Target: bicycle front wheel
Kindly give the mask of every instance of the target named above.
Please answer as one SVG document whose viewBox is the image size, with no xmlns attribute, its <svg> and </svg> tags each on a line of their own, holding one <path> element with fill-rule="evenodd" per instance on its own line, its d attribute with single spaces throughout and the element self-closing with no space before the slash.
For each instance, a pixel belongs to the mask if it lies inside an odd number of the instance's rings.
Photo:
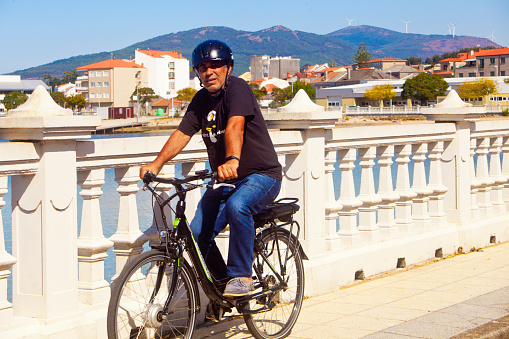
<svg viewBox="0 0 509 339">
<path fill-rule="evenodd" d="M 108 339 L 135 338 L 191 338 L 196 322 L 198 298 L 198 292 L 192 280 L 194 276 L 191 268 L 185 263 L 177 268 L 169 257 L 160 251 L 150 251 L 142 254 L 126 265 L 122 272 L 114 282 L 108 309 L 107 321 Z M 161 312 L 168 298 L 170 288 L 173 278 L 173 269 L 178 269 L 176 288 L 169 306 L 169 313 L 164 317 Z"/>
<path fill-rule="evenodd" d="M 256 239 L 262 251 L 254 251 L 254 259 L 253 263 L 257 277 L 254 283 L 266 290 L 283 284 L 283 288 L 274 294 L 270 294 L 251 301 L 249 305 L 249 310 L 255 310 L 266 306 L 267 308 L 258 313 L 250 314 L 244 314 L 246 325 L 253 336 L 260 339 L 269 338 L 283 338 L 289 335 L 296 322 L 302 306 L 304 291 L 304 272 L 302 259 L 297 240 L 287 232 L 280 230 L 268 230 L 261 233 Z M 282 283 L 277 276 L 281 277 Z"/>
</svg>

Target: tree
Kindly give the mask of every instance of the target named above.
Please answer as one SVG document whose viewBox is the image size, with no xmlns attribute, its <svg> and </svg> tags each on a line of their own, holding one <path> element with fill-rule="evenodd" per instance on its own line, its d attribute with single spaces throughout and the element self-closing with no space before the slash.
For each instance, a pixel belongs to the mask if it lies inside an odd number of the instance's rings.
<svg viewBox="0 0 509 339">
<path fill-rule="evenodd" d="M 371 60 L 371 55 L 367 50 L 363 42 L 359 46 L 358 50 L 354 55 L 354 59 L 357 63 L 358 64 L 358 68 L 362 68 L 366 67 L 366 63 L 370 60 Z"/>
<path fill-rule="evenodd" d="M 177 99 L 186 102 L 190 102 L 194 96 L 197 92 L 197 90 L 189 87 L 177 91 Z"/>
<path fill-rule="evenodd" d="M 331 67 L 336 67 L 336 62 L 333 60 L 331 60 L 329 64 L 329 67 L 333 68 Z"/>
<path fill-rule="evenodd" d="M 383 108 L 383 100 L 385 99 L 389 99 L 389 100 L 396 96 L 396 92 L 391 84 L 383 84 L 381 85 L 377 85 L 373 86 L 373 88 L 366 90 L 364 96 L 370 100 L 375 100 L 379 101 L 379 106 Z"/>
<path fill-rule="evenodd" d="M 406 80 L 403 86 L 403 90 L 401 94 L 402 98 L 413 98 L 422 101 L 434 100 L 438 96 L 444 96 L 449 84 L 439 75 L 431 75 L 427 73 L 421 73 L 413 78 Z"/>
<path fill-rule="evenodd" d="M 408 66 L 409 65 L 417 65 L 422 64 L 422 58 L 419 58 L 411 56 L 406 58 Z"/>
<path fill-rule="evenodd" d="M 299 90 L 302 89 L 306 92 L 310 99 L 315 99 L 316 97 L 316 91 L 310 83 L 300 81 L 296 81 L 293 85 L 285 88 L 284 91 L 286 92 L 287 100 L 292 99 Z"/>
<path fill-rule="evenodd" d="M 250 83 L 249 85 L 255 96 L 257 100 L 260 100 L 263 96 L 267 95 L 267 91 L 266 91 L 265 87 L 264 87 L 260 89 L 259 85 L 255 83 Z"/>
<path fill-rule="evenodd" d="M 28 98 L 29 97 L 25 94 L 19 91 L 12 91 L 5 95 L 5 96 L 2 102 L 7 110 L 14 109 L 25 102 Z"/>
<path fill-rule="evenodd" d="M 158 97 L 155 93 L 153 89 L 149 87 L 141 87 L 136 89 L 135 89 L 130 98 L 132 100 L 134 100 L 134 97 L 138 96 L 138 98 L 137 98 L 141 104 L 141 105 L 145 105 L 145 104 L 153 99 L 155 99 Z"/>
<path fill-rule="evenodd" d="M 63 84 L 63 81 L 60 79 L 56 77 L 49 74 L 43 74 L 42 76 L 41 74 L 41 79 L 49 86 L 53 88 L 62 84 Z"/>
<path fill-rule="evenodd" d="M 65 83 L 75 83 L 76 79 L 77 79 L 78 73 L 76 70 L 71 70 L 73 71 L 66 71 L 63 73 L 62 82 Z"/>
<path fill-rule="evenodd" d="M 76 95 L 71 95 L 67 97 L 66 98 L 66 105 L 72 109 L 73 111 L 77 109 L 78 110 L 85 107 L 86 103 L 86 99 L 80 94 Z"/>
<path fill-rule="evenodd" d="M 61 92 L 54 92 L 49 94 L 51 95 L 51 96 L 56 103 L 61 106 L 64 107 L 66 103 L 66 99 L 63 93 Z"/>
<path fill-rule="evenodd" d="M 457 89 L 458 95 L 463 99 L 475 99 L 492 94 L 498 94 L 498 86 L 496 81 L 492 79 L 484 78 L 477 78 L 477 79 L 460 84 Z"/>
</svg>

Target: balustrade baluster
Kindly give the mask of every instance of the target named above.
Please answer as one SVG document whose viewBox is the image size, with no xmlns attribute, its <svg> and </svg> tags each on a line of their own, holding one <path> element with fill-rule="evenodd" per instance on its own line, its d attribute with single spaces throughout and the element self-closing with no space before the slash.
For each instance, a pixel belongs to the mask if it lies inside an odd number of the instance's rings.
<svg viewBox="0 0 509 339">
<path fill-rule="evenodd" d="M 396 203 L 395 216 L 395 220 L 401 233 L 406 235 L 414 233 L 415 223 L 412 217 L 412 201 L 417 195 L 410 187 L 410 182 L 408 165 L 410 161 L 411 149 L 411 144 L 406 145 L 399 145 L 395 146 L 396 162 L 398 164 L 397 169 L 397 176 L 395 193 L 399 195 L 399 199 Z"/>
<path fill-rule="evenodd" d="M 470 168 L 471 190 L 471 215 L 472 219 L 476 219 L 480 217 L 480 212 L 479 207 L 477 203 L 477 196 L 479 192 L 478 188 L 480 184 L 476 177 L 475 155 L 475 151 L 477 147 L 477 140 L 473 138 L 470 141 L 470 160 L 471 164 Z"/>
<path fill-rule="evenodd" d="M 114 242 L 114 252 L 116 255 L 116 273 L 113 279 L 116 278 L 130 258 L 139 254 L 143 251 L 142 246 L 149 238 L 141 232 L 139 226 L 136 198 L 135 195 L 139 189 L 137 185 L 139 181 L 139 167 L 129 167 L 127 168 L 115 168 L 115 179 L 119 186 L 116 192 L 120 193 L 119 212 L 118 225 L 116 233 L 109 239 Z"/>
<path fill-rule="evenodd" d="M 493 210 L 493 206 L 491 202 L 490 196 L 491 186 L 495 181 L 489 177 L 488 162 L 487 157 L 489 146 L 489 138 L 481 138 L 477 140 L 477 148 L 476 152 L 478 157 L 477 160 L 477 164 L 476 177 L 479 182 L 477 197 L 477 201 L 479 208 L 481 216 L 488 216 L 492 214 Z"/>
<path fill-rule="evenodd" d="M 505 136 L 507 137 L 503 137 L 502 150 L 503 157 L 502 160 L 502 175 L 505 177 L 506 181 L 503 186 L 503 197 L 506 208 L 506 211 L 509 211 L 509 136 Z"/>
<path fill-rule="evenodd" d="M 362 206 L 359 207 L 359 229 L 362 241 L 371 242 L 378 242 L 381 240 L 380 231 L 377 225 L 377 214 L 378 204 L 383 200 L 375 194 L 375 187 L 373 173 L 373 168 L 375 164 L 374 160 L 376 156 L 376 147 L 369 147 L 367 148 L 359 148 L 358 152 L 360 160 L 360 165 L 362 169 L 360 188 L 360 193 L 357 198 L 362 202 Z"/>
<path fill-rule="evenodd" d="M 159 231 L 163 230 L 164 228 L 161 214 L 161 210 L 158 204 L 154 200 L 153 209 L 153 220 L 152 224 L 144 233 L 149 239 L 149 244 L 151 245 L 160 244 L 160 238 Z M 166 200 L 170 195 L 169 191 L 174 187 L 170 184 L 158 183 L 153 186 L 156 192 L 161 195 L 162 199 Z M 175 177 L 175 166 L 172 164 L 165 164 L 160 170 L 157 177 L 166 178 L 171 178 Z M 170 206 L 165 206 L 164 211 L 165 215 L 168 226 L 172 226 L 172 216 Z"/>
<path fill-rule="evenodd" d="M 378 195 L 381 199 L 381 202 L 378 206 L 378 227 L 379 227 L 382 241 L 396 238 L 398 234 L 398 230 L 395 221 L 395 209 L 396 205 L 395 202 L 400 198 L 394 192 L 391 169 L 390 167 L 392 163 L 392 158 L 394 154 L 394 146 L 381 146 L 377 148 L 377 155 L 379 159 L 378 163 L 380 167 L 379 178 Z"/>
<path fill-rule="evenodd" d="M 335 170 L 334 165 L 336 162 L 336 150 L 326 150 L 325 157 L 325 208 L 325 234 L 327 249 L 333 251 L 339 249 L 340 245 L 340 239 L 337 232 L 337 227 L 338 213 L 342 207 L 335 199 L 333 178 L 332 174 Z"/>
<path fill-rule="evenodd" d="M 489 176 L 494 182 L 491 188 L 491 192 L 490 196 L 493 207 L 493 212 L 499 214 L 505 213 L 506 210 L 505 205 L 503 198 L 503 191 L 504 185 L 508 180 L 502 175 L 501 168 L 500 156 L 502 144 L 502 137 L 497 137 L 490 140 L 490 150 L 489 148 L 490 157 Z"/>
<path fill-rule="evenodd" d="M 0 325 L 7 325 L 11 323 L 13 319 L 13 311 L 12 304 L 8 301 L 7 290 L 7 280 L 10 274 L 10 268 L 16 263 L 17 259 L 7 252 L 5 248 L 5 238 L 4 236 L 5 230 L 3 226 L 2 215 L 2 207 L 6 204 L 2 197 L 9 191 L 7 190 L 8 184 L 8 176 L 0 176 Z"/>
<path fill-rule="evenodd" d="M 200 189 L 195 189 L 187 194 L 186 205 L 186 215 L 189 221 L 190 222 L 194 216 L 198 203 L 201 199 L 202 193 Z M 205 162 L 192 162 L 190 163 L 182 163 L 182 175 L 185 177 L 194 175 L 196 171 L 205 170 Z"/>
<path fill-rule="evenodd" d="M 432 193 L 429 197 L 429 214 L 431 221 L 432 227 L 437 228 L 447 223 L 447 219 L 444 207 L 444 200 L 445 194 L 448 190 L 446 186 L 443 184 L 441 162 L 443 150 L 443 142 L 433 142 L 428 144 L 428 149 L 430 162 L 429 179 L 428 188 L 432 189 Z"/>
<path fill-rule="evenodd" d="M 355 189 L 353 177 L 353 170 L 355 167 L 354 163 L 356 159 L 356 149 L 338 150 L 338 160 L 340 163 L 341 174 L 340 197 L 338 201 L 343 207 L 338 213 L 339 217 L 339 235 L 341 240 L 341 244 L 347 246 L 354 246 L 360 244 L 360 233 L 357 227 L 357 221 L 358 209 L 363 203 L 355 197 Z"/>
<path fill-rule="evenodd" d="M 80 194 L 83 198 L 80 235 L 77 242 L 78 250 L 79 275 L 78 292 L 80 302 L 89 305 L 96 305 L 108 303 L 110 292 L 109 284 L 104 278 L 104 261 L 107 256 L 107 251 L 112 247 L 113 243 L 104 237 L 101 216 L 99 198 L 103 193 L 100 188 L 104 183 L 104 169 L 78 171 L 78 183 L 81 188 Z"/>
<path fill-rule="evenodd" d="M 426 142 L 412 145 L 414 166 L 414 170 L 412 190 L 416 193 L 416 197 L 413 199 L 412 216 L 415 222 L 416 228 L 419 233 L 425 232 L 431 230 L 431 222 L 428 210 L 429 197 L 433 192 L 433 190 L 427 186 L 424 161 L 426 160 L 427 146 Z"/>
</svg>

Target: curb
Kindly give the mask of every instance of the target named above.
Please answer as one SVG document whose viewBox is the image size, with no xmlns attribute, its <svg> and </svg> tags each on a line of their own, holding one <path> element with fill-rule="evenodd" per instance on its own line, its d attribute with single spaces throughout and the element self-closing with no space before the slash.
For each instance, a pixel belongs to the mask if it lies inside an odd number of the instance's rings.
<svg viewBox="0 0 509 339">
<path fill-rule="evenodd" d="M 497 319 L 475 328 L 462 333 L 449 339 L 500 339 L 509 338 L 509 315 L 504 317 Z"/>
</svg>

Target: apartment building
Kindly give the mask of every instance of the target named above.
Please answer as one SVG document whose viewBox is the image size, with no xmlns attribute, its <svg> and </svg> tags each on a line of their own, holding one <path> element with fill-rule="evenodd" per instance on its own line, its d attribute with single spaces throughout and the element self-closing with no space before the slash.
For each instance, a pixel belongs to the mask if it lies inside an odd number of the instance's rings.
<svg viewBox="0 0 509 339">
<path fill-rule="evenodd" d="M 442 75 L 444 77 L 455 77 L 459 78 L 468 77 L 485 77 L 504 76 L 509 75 L 509 48 L 500 48 L 498 49 L 490 49 L 460 53 L 459 53 L 457 58 L 448 58 L 439 61 L 440 67 L 440 71 L 433 73 Z"/>
<path fill-rule="evenodd" d="M 383 58 L 381 59 L 374 59 L 366 62 L 365 64 L 365 68 L 372 68 L 381 70 L 385 70 L 391 67 L 396 66 L 405 66 L 406 64 L 406 60 L 402 59 L 388 58 Z M 356 63 L 355 65 L 354 63 L 354 68 L 358 68 Z"/>
<path fill-rule="evenodd" d="M 176 97 L 179 90 L 190 86 L 189 75 L 189 61 L 176 51 L 138 50 L 135 51 L 135 62 L 148 69 L 148 86 L 142 86 L 152 88 L 156 94 L 166 99 L 170 99 Z"/>
<path fill-rule="evenodd" d="M 2 102 L 6 94 L 7 94 L 13 91 L 19 91 L 30 96 L 37 86 L 41 85 L 47 90 L 51 93 L 51 88 L 45 84 L 42 80 L 22 80 L 20 75 L 0 75 L 0 112 L 5 112 L 5 107 Z"/>
<path fill-rule="evenodd" d="M 115 58 L 76 68 L 79 75 L 76 82 L 76 93 L 84 96 L 88 103 L 87 110 L 98 112 L 101 107 L 128 107 L 130 103 L 130 98 L 137 86 L 142 87 L 147 87 L 148 83 L 148 72 L 146 68 L 132 61 L 120 60 Z"/>
<path fill-rule="evenodd" d="M 264 78 L 278 78 L 282 79 L 285 78 L 290 74 L 294 74 L 300 71 L 300 59 L 294 59 L 291 57 L 278 57 L 272 58 L 268 55 L 258 56 L 252 55 L 250 58 L 250 63 L 251 77 L 252 81 Z"/>
</svg>

